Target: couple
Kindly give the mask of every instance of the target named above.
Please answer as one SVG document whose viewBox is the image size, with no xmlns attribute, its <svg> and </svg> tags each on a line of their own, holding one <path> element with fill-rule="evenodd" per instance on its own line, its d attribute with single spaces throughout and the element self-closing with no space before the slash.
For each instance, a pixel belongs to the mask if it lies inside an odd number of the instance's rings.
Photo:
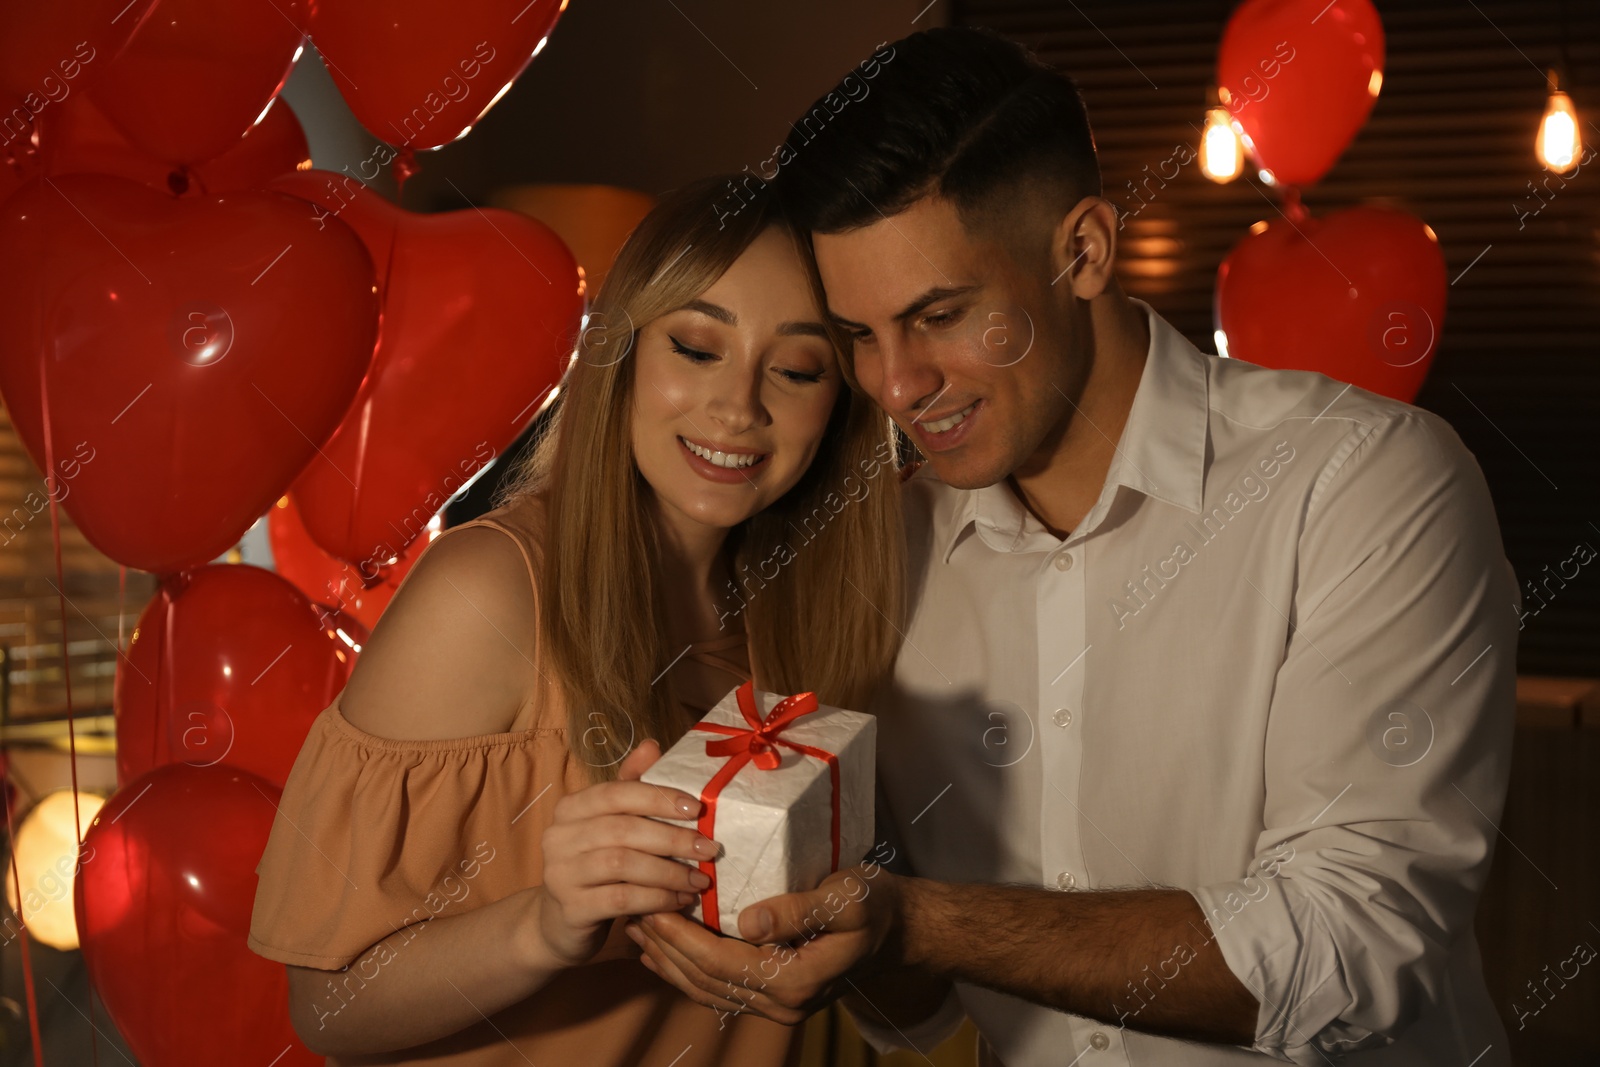
<svg viewBox="0 0 1600 1067">
<path fill-rule="evenodd" d="M 1274 371 L 1204 355 L 1115 280 L 1118 228 L 1076 88 L 1015 45 L 978 30 L 931 30 L 896 42 L 864 99 L 793 149 L 776 181 L 730 213 L 718 179 L 670 194 L 628 239 L 597 298 L 548 435 L 496 509 L 432 543 L 389 607 L 339 700 L 316 721 L 288 783 L 261 865 L 250 947 L 289 966 L 290 1013 L 305 1043 L 337 1063 L 792 1065 L 802 1019 L 838 998 L 874 1047 L 929 1050 L 971 1017 L 985 1064 L 1150 1063 L 1509 1063 L 1471 931 L 1509 770 L 1517 591 L 1478 466 L 1447 425 L 1429 413 L 1303 372 Z M 752 675 L 758 687 L 878 715 L 880 848 L 817 888 L 745 908 L 738 938 L 718 937 L 678 913 L 706 884 L 691 862 L 717 855 L 716 842 L 656 820 L 697 814 L 699 798 L 636 780 L 716 699 Z M 910 476 L 896 469 L 891 419 L 928 460 Z"/>
</svg>

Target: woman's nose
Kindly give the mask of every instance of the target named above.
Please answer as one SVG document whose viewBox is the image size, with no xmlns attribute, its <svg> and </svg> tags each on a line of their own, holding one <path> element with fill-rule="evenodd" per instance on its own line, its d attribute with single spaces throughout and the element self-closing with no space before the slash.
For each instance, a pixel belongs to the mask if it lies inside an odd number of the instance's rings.
<svg viewBox="0 0 1600 1067">
<path fill-rule="evenodd" d="M 738 434 L 760 424 L 765 415 L 760 398 L 760 368 L 730 367 L 727 373 L 719 376 L 707 406 L 708 414 L 730 434 Z"/>
</svg>

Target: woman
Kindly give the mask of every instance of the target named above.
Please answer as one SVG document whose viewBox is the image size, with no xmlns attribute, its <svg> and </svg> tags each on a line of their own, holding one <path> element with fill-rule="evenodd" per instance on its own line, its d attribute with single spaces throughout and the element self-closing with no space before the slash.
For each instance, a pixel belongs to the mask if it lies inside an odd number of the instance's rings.
<svg viewBox="0 0 1600 1067">
<path fill-rule="evenodd" d="M 684 908 L 707 879 L 685 862 L 717 855 L 714 841 L 656 820 L 698 814 L 700 798 L 635 780 L 714 703 L 748 676 L 771 692 L 815 691 L 824 703 L 860 709 L 893 664 L 902 610 L 899 507 L 889 423 L 853 388 L 821 311 L 821 286 L 800 242 L 763 197 L 729 212 L 725 180 L 713 178 L 670 195 L 632 233 L 598 295 L 546 435 L 491 512 L 436 539 L 405 578 L 339 698 L 315 721 L 288 781 L 262 862 L 249 944 L 260 955 L 289 964 L 290 1014 L 303 1041 L 334 1064 L 773 1065 L 796 1062 L 798 1031 L 747 1015 L 721 1019 L 646 971 L 621 926 L 627 915 Z"/>
</svg>

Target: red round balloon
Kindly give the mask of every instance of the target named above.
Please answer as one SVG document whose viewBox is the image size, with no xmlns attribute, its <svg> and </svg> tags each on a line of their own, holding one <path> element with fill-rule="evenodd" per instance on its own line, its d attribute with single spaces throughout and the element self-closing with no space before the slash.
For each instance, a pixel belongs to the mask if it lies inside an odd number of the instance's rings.
<svg viewBox="0 0 1600 1067">
<path fill-rule="evenodd" d="M 315 601 L 339 608 L 353 616 L 369 631 L 373 628 L 424 547 L 437 535 L 431 524 L 426 538 L 415 541 L 392 563 L 380 563 L 373 573 L 363 577 L 355 567 L 329 555 L 308 534 L 292 497 L 286 494 L 270 510 L 267 517 L 268 538 L 275 570 Z"/>
<path fill-rule="evenodd" d="M 94 987 L 138 1062 L 146 1067 L 191 1067 L 198 1064 L 252 1063 L 320 1067 L 325 1058 L 309 1052 L 294 1034 L 288 1011 L 287 973 L 283 964 L 255 955 L 247 943 L 257 881 L 255 868 L 264 852 L 279 798 L 277 787 L 245 771 L 224 765 L 203 768 L 178 764 L 160 767 L 120 788 L 97 814 L 84 837 L 81 865 L 74 884 L 74 902 L 84 961 Z"/>
<path fill-rule="evenodd" d="M 344 100 L 366 129 L 381 141 L 418 151 L 442 146 L 464 136 L 529 64 L 565 8 L 568 0 L 482 0 L 443 11 L 435 0 L 318 0 L 310 34 Z"/>
<path fill-rule="evenodd" d="M 41 145 L 46 157 L 44 172 L 53 176 L 70 173 L 103 173 L 131 179 L 161 191 L 192 195 L 256 188 L 283 174 L 312 167 L 305 134 L 291 109 L 283 99 L 274 100 L 264 116 L 224 153 L 191 169 L 178 168 L 133 146 L 86 95 L 68 99 L 58 111 L 41 118 Z"/>
<path fill-rule="evenodd" d="M 0 215 L 0 391 L 20 437 L 39 468 L 70 487 L 61 502 L 92 545 L 111 558 L 136 569 L 164 573 L 208 562 L 230 548 L 284 490 L 342 419 L 370 363 L 378 326 L 378 299 L 371 260 L 359 238 L 336 220 L 317 219 L 304 202 L 279 193 L 247 191 L 173 199 L 137 183 L 104 175 L 79 174 L 33 181 L 9 198 Z M 48 402 L 51 441 L 47 453 L 43 405 Z"/>
<path fill-rule="evenodd" d="M 1432 228 L 1407 213 L 1381 207 L 1358 207 L 1318 219 L 1291 205 L 1290 219 L 1257 223 L 1250 234 L 1237 243 L 1219 268 L 1216 291 L 1216 327 L 1226 336 L 1227 355 L 1264 366 L 1317 371 L 1376 393 L 1411 402 L 1425 379 L 1443 326 L 1447 292 L 1443 257 Z"/>
<path fill-rule="evenodd" d="M 374 575 L 377 565 L 402 553 L 436 512 L 521 433 L 566 368 L 581 320 L 583 300 L 577 263 L 554 232 L 529 217 L 496 208 L 427 215 L 409 214 L 345 175 L 313 170 L 274 181 L 271 188 L 304 196 L 354 229 L 369 245 L 383 295 L 383 329 L 371 370 L 344 420 L 289 490 L 311 537 L 329 553 L 356 566 L 364 578 Z"/>
<path fill-rule="evenodd" d="M 167 577 L 141 614 L 127 653 L 118 661 L 114 684 L 118 782 L 126 782 L 159 765 L 180 762 L 201 766 L 223 763 L 240 767 L 282 787 L 313 721 L 341 692 L 367 635 L 365 626 L 317 605 L 286 579 L 266 569 L 247 565 L 214 564 Z"/>
<path fill-rule="evenodd" d="M 1379 14 L 1368 0 L 1244 0 L 1229 19 L 1218 52 L 1216 79 L 1222 101 L 1242 129 L 1252 158 L 1280 184 L 1302 186 L 1314 183 L 1328 171 L 1365 122 L 1381 87 L 1386 44 Z"/>
<path fill-rule="evenodd" d="M 302 46 L 311 0 L 160 0 L 158 11 L 139 28 L 120 55 L 109 64 L 91 93 L 102 110 L 126 135 L 129 141 L 154 157 L 175 164 L 192 164 L 216 157 L 236 144 L 280 91 Z"/>
</svg>

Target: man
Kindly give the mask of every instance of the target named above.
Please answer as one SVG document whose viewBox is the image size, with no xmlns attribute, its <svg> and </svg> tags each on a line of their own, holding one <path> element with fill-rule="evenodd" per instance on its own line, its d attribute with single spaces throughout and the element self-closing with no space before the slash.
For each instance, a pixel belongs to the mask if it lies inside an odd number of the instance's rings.
<svg viewBox="0 0 1600 1067">
<path fill-rule="evenodd" d="M 811 892 L 770 899 L 741 913 L 742 940 L 719 938 L 675 914 L 633 924 L 656 970 L 704 1004 L 793 1022 L 840 995 L 874 1046 L 930 1049 L 971 1016 L 984 1061 L 1019 1067 L 1052 1064 L 1222 1065 L 1274 1058 L 1300 1063 L 1505 1065 L 1506 1039 L 1482 980 L 1471 921 L 1490 861 L 1510 765 L 1517 591 L 1480 470 L 1452 430 L 1435 415 L 1311 373 L 1269 370 L 1200 353 L 1145 303 L 1125 297 L 1114 275 L 1119 219 L 1103 197 L 1089 124 L 1074 86 L 1011 43 L 980 31 L 932 30 L 897 42 L 881 64 L 871 98 L 791 137 L 778 188 L 813 244 L 831 315 L 853 339 L 853 374 L 929 460 L 906 484 L 912 621 L 879 719 L 880 851 Z"/>
</svg>

